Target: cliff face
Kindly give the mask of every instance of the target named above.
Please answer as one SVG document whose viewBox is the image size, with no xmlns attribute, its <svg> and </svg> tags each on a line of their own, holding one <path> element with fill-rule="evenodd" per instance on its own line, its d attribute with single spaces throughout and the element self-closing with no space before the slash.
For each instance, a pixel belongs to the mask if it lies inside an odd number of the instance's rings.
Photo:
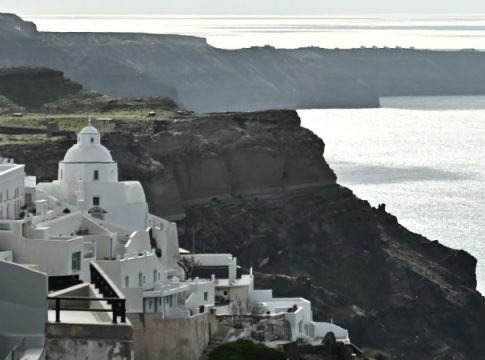
<svg viewBox="0 0 485 360">
<path fill-rule="evenodd" d="M 0 94 L 7 98 L 12 102 L 23 107 L 37 109 L 47 103 L 54 102 L 63 97 L 75 94 L 80 92 L 83 87 L 79 84 L 71 81 L 64 78 L 64 75 L 61 71 L 57 71 L 45 68 L 24 68 L 8 68 L 0 69 Z"/>
<path fill-rule="evenodd" d="M 393 216 L 355 197 L 351 191 L 338 185 L 334 173 L 322 157 L 324 143 L 314 135 L 301 127 L 296 113 L 291 111 L 269 111 L 256 113 L 193 115 L 173 120 L 115 121 L 114 131 L 104 135 L 104 141 L 119 162 L 123 179 L 142 179 L 152 212 L 163 216 L 187 214 L 179 223 L 182 245 L 191 249 L 193 231 L 197 251 L 234 252 L 243 266 L 253 266 L 258 273 L 258 285 L 275 287 L 277 295 L 287 296 L 302 295 L 312 300 L 317 319 L 335 321 L 348 328 L 355 343 L 388 351 L 397 359 L 480 359 L 485 350 L 482 337 L 485 332 L 485 299 L 475 291 L 475 259 L 463 251 L 452 250 L 404 229 Z M 60 138 L 37 144 L 1 146 L 0 153 L 27 164 L 27 172 L 46 178 L 55 178 L 57 171 L 57 162 L 75 139 Z"/>
<path fill-rule="evenodd" d="M 375 107 L 380 96 L 407 95 L 460 95 L 485 94 L 485 54 L 481 52 L 448 52 L 388 49 L 327 50 L 315 48 L 292 50 L 277 50 L 271 47 L 234 50 L 229 51 L 211 47 L 204 40 L 195 37 L 139 34 L 53 33 L 37 32 L 34 25 L 11 15 L 0 15 L 0 65 L 18 66 L 23 65 L 46 66 L 62 70 L 71 78 L 91 88 L 113 96 L 170 96 L 189 109 L 199 111 L 255 110 L 273 108 Z"/>
</svg>

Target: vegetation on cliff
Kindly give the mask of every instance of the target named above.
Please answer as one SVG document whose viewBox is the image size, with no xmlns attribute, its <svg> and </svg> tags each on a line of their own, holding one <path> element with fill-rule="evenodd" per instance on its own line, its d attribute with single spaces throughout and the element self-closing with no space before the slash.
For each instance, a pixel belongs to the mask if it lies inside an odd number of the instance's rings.
<svg viewBox="0 0 485 360">
<path fill-rule="evenodd" d="M 263 360 L 285 360 L 286 356 L 281 352 L 267 347 L 261 344 L 257 344 L 250 341 L 238 341 L 218 346 L 209 356 L 209 360 L 254 360 L 258 359 Z"/>
</svg>

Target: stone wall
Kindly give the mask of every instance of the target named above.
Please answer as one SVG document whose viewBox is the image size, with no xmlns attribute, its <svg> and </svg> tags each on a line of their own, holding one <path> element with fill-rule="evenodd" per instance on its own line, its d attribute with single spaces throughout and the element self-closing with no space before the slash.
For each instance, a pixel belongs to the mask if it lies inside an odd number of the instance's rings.
<svg viewBox="0 0 485 360">
<path fill-rule="evenodd" d="M 47 360 L 62 359 L 115 360 L 134 360 L 133 341 L 133 331 L 130 325 L 90 324 L 47 323 L 46 328 L 46 338 L 45 351 Z"/>
<path fill-rule="evenodd" d="M 236 316 L 229 315 L 225 316 L 219 316 L 218 320 L 221 326 L 233 329 L 234 330 L 229 332 L 238 337 L 238 332 L 244 331 L 243 332 L 249 335 L 252 339 L 263 342 L 278 341 L 291 341 L 292 335 L 290 323 L 285 319 L 284 315 L 268 316 Z"/>
<path fill-rule="evenodd" d="M 133 326 L 135 342 L 135 358 L 146 360 L 198 360 L 202 355 L 203 351 L 209 343 L 211 337 L 217 330 L 217 321 L 214 314 L 206 313 L 185 319 L 163 319 L 160 314 L 129 314 L 128 317 Z"/>
</svg>

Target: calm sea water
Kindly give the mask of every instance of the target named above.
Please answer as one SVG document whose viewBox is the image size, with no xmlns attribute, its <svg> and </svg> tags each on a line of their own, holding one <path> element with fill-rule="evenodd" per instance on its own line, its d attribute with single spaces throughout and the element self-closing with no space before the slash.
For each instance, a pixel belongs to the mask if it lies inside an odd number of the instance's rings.
<svg viewBox="0 0 485 360">
<path fill-rule="evenodd" d="M 425 16 L 395 15 L 373 15 L 357 16 L 347 15 L 286 17 L 282 16 L 263 16 L 259 17 L 243 16 L 99 16 L 22 16 L 26 19 L 34 21 L 41 31 L 62 31 L 139 32 L 194 35 L 208 38 L 210 44 L 223 48 L 235 48 L 270 45 L 280 48 L 294 48 L 312 46 L 328 48 L 384 47 L 411 47 L 433 49 L 485 49 L 485 14 L 477 15 L 429 15 Z"/>
<path fill-rule="evenodd" d="M 339 177 L 340 183 L 349 187 L 359 196 L 374 205 L 385 202 L 389 211 L 397 216 L 402 224 L 412 230 L 451 247 L 467 250 L 479 259 L 477 271 L 480 291 L 485 292 L 485 244 L 483 232 L 485 225 L 485 198 L 484 193 L 485 167 L 485 97 L 431 97 L 427 98 L 394 98 L 382 99 L 383 108 L 363 110 L 316 110 L 300 111 L 304 126 L 312 130 L 326 142 L 326 158 Z M 192 35 L 206 37 L 211 45 L 226 48 L 236 48 L 269 45 L 281 48 L 294 48 L 309 46 L 349 48 L 378 46 L 438 49 L 485 49 L 485 14 L 479 15 L 456 15 L 416 16 L 394 15 L 293 17 L 149 16 L 23 16 L 38 25 L 40 31 L 58 31 L 139 32 Z"/>
<path fill-rule="evenodd" d="M 485 97 L 448 97 L 422 98 L 386 99 L 383 103 L 394 108 L 355 110 L 299 110 L 303 125 L 321 137 L 326 143 L 325 157 L 337 174 L 340 183 L 352 189 L 356 195 L 376 206 L 380 203 L 385 203 L 389 212 L 397 216 L 401 224 L 413 231 L 451 247 L 466 250 L 479 259 L 477 272 L 480 292 L 485 292 L 485 242 L 483 230 L 485 226 Z M 463 105 L 467 106 L 469 110 L 463 110 Z"/>
</svg>

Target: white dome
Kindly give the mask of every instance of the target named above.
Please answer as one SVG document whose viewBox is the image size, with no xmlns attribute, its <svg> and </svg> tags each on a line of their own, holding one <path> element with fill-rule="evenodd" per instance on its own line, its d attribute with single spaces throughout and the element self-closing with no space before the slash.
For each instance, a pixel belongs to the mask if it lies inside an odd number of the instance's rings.
<svg viewBox="0 0 485 360">
<path fill-rule="evenodd" d="M 107 148 L 100 144 L 86 145 L 80 144 L 76 144 L 69 149 L 66 153 L 63 161 L 71 163 L 98 163 L 113 162 L 112 156 Z"/>
<path fill-rule="evenodd" d="M 137 181 L 129 181 L 123 183 L 125 187 L 125 191 L 128 203 L 142 203 L 146 202 L 145 194 L 142 185 Z"/>
<path fill-rule="evenodd" d="M 112 163 L 113 160 L 109 150 L 101 144 L 99 131 L 93 126 L 90 125 L 83 128 L 78 135 L 77 143 L 68 150 L 65 155 L 64 160 L 65 163 Z"/>
<path fill-rule="evenodd" d="M 100 135 L 99 131 L 94 127 L 90 125 L 85 127 L 80 131 L 79 135 Z"/>
</svg>

